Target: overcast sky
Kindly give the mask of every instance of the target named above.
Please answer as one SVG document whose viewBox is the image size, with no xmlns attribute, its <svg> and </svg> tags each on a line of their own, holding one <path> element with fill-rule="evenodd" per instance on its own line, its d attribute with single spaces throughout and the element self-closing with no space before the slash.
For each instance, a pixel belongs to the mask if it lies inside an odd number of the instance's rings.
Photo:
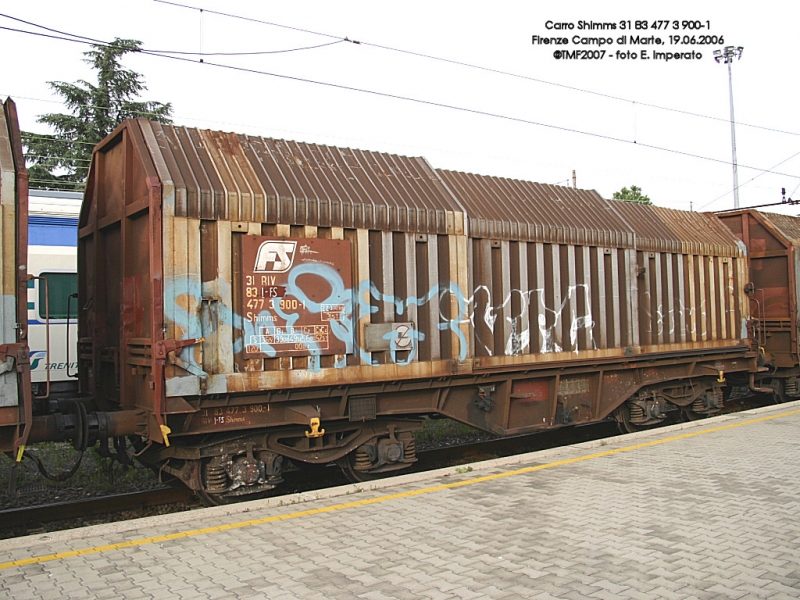
<svg viewBox="0 0 800 600">
<path fill-rule="evenodd" d="M 142 99 L 173 102 L 175 124 L 424 157 L 435 167 L 549 183 L 570 184 L 575 169 L 579 188 L 595 189 L 607 198 L 624 186 L 638 185 L 657 205 L 683 209 L 719 210 L 733 207 L 728 69 L 714 61 L 713 50 L 731 45 L 744 47 L 743 57 L 732 65 L 741 206 L 781 201 L 781 189 L 800 199 L 800 130 L 795 53 L 800 2 L 765 0 L 757 3 L 703 2 L 644 3 L 640 1 L 489 2 L 395 0 L 294 2 L 185 0 L 184 4 L 204 8 L 205 12 L 150 0 L 54 1 L 3 2 L 2 14 L 68 33 L 106 41 L 117 37 L 139 39 L 147 49 L 207 53 L 202 64 L 191 54 L 180 60 L 141 54 L 124 57 L 124 65 L 144 75 L 148 88 Z M 4 58 L 0 94 L 17 100 L 23 130 L 47 132 L 36 120 L 37 115 L 64 110 L 46 82 L 95 78 L 81 59 L 87 45 L 2 30 L 0 48 Z M 554 51 L 606 51 L 602 59 L 555 59 Z M 652 58 L 655 52 L 696 52 L 703 58 L 666 61 Z M 300 81 L 310 80 L 433 103 L 446 107 Z M 251 56 L 215 56 L 211 53 L 282 51 L 324 45 L 318 48 Z M 532 44 L 532 36 L 568 39 L 568 45 Z M 631 35 L 660 38 L 664 45 L 630 44 Z M 615 24 L 617 29 L 579 29 L 580 21 Z M 44 31 L 0 16 L 1 27 Z M 611 44 L 575 44 L 572 38 L 611 38 Z M 648 53 L 650 60 L 617 58 L 617 52 Z M 694 37 L 695 44 L 673 45 L 669 36 Z M 215 14 L 211 10 L 285 26 L 281 27 Z M 414 55 L 410 52 L 477 66 L 484 70 Z M 548 22 L 571 24 L 573 29 L 548 29 Z M 784 206 L 769 209 L 798 215 L 799 208 Z M 246 72 L 214 65 L 228 65 L 263 73 Z M 647 22 L 647 29 L 636 29 L 637 21 Z"/>
</svg>

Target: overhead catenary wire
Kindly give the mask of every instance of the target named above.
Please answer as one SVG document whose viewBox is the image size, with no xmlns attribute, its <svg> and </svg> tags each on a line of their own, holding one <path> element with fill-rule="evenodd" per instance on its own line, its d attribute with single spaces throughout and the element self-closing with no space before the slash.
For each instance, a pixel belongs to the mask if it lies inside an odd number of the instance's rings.
<svg viewBox="0 0 800 600">
<path fill-rule="evenodd" d="M 685 151 L 649 144 L 603 134 L 491 112 L 439 102 L 351 86 L 254 69 L 200 60 L 194 60 L 187 57 L 169 54 L 142 48 L 135 52 L 157 57 L 202 64 L 214 67 L 302 82 L 338 89 L 405 101 L 479 115 L 579 134 L 615 142 L 624 143 L 722 164 L 729 164 L 726 160 L 700 155 Z M 109 42 L 63 32 L 58 32 L 62 35 L 46 34 L 0 26 L 1 29 L 32 35 L 79 43 L 111 45 Z M 800 175 L 796 175 L 740 164 L 742 168 L 793 178 L 800 179 Z M 34 26 L 43 27 L 32 23 L 26 22 Z M 1 13 L 0 16 L 8 16 Z"/>
<path fill-rule="evenodd" d="M 198 52 L 169 50 L 149 50 L 152 52 L 162 54 L 205 56 L 252 56 L 278 54 L 322 48 L 346 42 L 344 39 L 331 42 L 310 46 L 288 49 L 264 51 L 232 52 L 215 52 L 211 53 L 202 51 Z M 89 42 L 108 45 L 108 42 L 89 37 L 62 31 L 6 14 L 0 12 L 0 16 L 53 33 Z"/>
<path fill-rule="evenodd" d="M 729 194 L 733 192 L 733 190 L 727 191 L 721 195 L 698 208 L 701 210 L 706 207 L 723 198 Z M 761 176 L 768 172 L 773 172 L 771 171 L 762 171 L 745 182 L 736 187 L 741 188 Z M 800 150 L 798 152 L 774 165 L 770 168 L 773 169 L 779 166 L 800 155 Z M 800 184 L 797 185 L 800 187 Z"/>
<path fill-rule="evenodd" d="M 458 106 L 446 103 L 416 98 L 368 89 L 276 73 L 254 69 L 204 61 L 206 65 L 249 73 L 320 85 L 333 88 L 369 94 L 382 97 L 400 100 L 505 120 L 579 134 L 606 140 L 657 150 L 688 157 L 695 158 L 728 165 L 729 161 L 664 147 L 625 139 L 603 134 L 547 123 L 471 108 Z M 800 179 L 800 175 L 777 172 L 739 163 L 739 167 L 788 177 Z M 139 50 L 140 53 L 189 62 L 198 62 L 187 58 L 176 56 L 154 54 L 146 50 Z"/>
<path fill-rule="evenodd" d="M 49 155 L 35 155 L 27 154 L 26 157 L 28 159 L 49 159 L 66 160 L 76 162 L 83 162 L 90 163 L 91 159 L 74 158 L 70 157 L 63 156 Z"/>
<path fill-rule="evenodd" d="M 313 84 L 339 89 L 369 94 L 382 97 L 412 102 L 420 104 L 442 108 L 537 126 L 598 138 L 671 153 L 688 157 L 700 159 L 728 165 L 729 161 L 678 150 L 616 137 L 608 135 L 547 123 L 471 108 L 458 106 L 446 103 L 409 97 L 401 95 L 345 85 L 253 69 L 204 61 L 203 64 L 216 67 Z M 800 175 L 782 173 L 746 165 L 740 163 L 738 167 L 800 179 Z M 152 55 L 177 60 L 197 62 L 187 58 L 176 56 L 154 54 Z M 146 50 L 139 50 L 144 54 L 153 54 Z"/>
<path fill-rule="evenodd" d="M 331 88 L 362 93 L 370 95 L 404 101 L 499 119 L 573 133 L 620 143 L 667 152 L 673 154 L 727 165 L 730 161 L 696 154 L 689 152 L 635 141 L 608 135 L 507 115 L 430 100 L 422 99 L 335 83 L 289 75 L 207 61 L 195 60 L 182 56 L 163 54 L 140 48 L 137 53 L 242 72 L 323 86 Z M 90 42 L 83 40 L 4 27 L 0 26 L 1 29 L 85 44 Z M 754 170 L 799 179 L 800 175 L 784 173 L 747 165 L 739 164 L 740 168 Z M 107 42 L 97 41 L 91 43 L 111 45 Z"/>
<path fill-rule="evenodd" d="M 251 123 L 240 123 L 233 121 L 223 121 L 201 117 L 193 117 L 182 114 L 170 116 L 174 119 L 184 121 L 198 121 L 202 123 L 212 123 L 216 125 L 223 125 L 229 127 L 239 127 L 243 128 L 252 127 Z M 478 156 L 496 158 L 510 161 L 521 160 L 517 157 L 498 154 L 478 154 L 441 148 L 432 148 L 438 152 L 469 156 Z M 58 100 L 39 98 L 10 93 L 0 93 L 0 97 L 6 96 L 39 102 L 57 104 L 63 104 Z M 345 140 L 349 142 L 381 143 L 385 144 L 388 142 L 376 142 L 375 140 L 356 137 L 350 137 L 334 135 L 329 137 L 333 139 Z M 289 133 L 299 135 L 317 135 L 317 132 L 312 132 L 290 129 L 280 129 L 268 126 L 269 131 L 279 131 L 283 134 Z M 701 184 L 701 181 L 671 177 L 667 178 L 662 179 L 689 181 Z M 146 116 L 154 113 L 135 111 L 135 114 Z M 102 110 L 109 110 L 106 107 L 83 105 Z M 405 147 L 416 147 L 405 144 L 394 144 L 394 146 Z M 74 142 L 93 146 L 91 142 Z M 45 138 L 45 136 L 37 136 L 33 134 L 27 134 L 32 137 Z M 563 166 L 559 163 L 545 163 L 553 165 Z"/>
<path fill-rule="evenodd" d="M 728 123 L 729 119 L 635 100 L 524 75 L 456 60 L 364 41 L 351 40 L 346 36 L 340 36 L 248 17 L 193 6 L 165 0 L 154 0 L 155 2 L 241 20 L 329 38 L 337 41 L 320 45 L 272 51 L 212 53 L 160 50 L 148 50 L 156 53 L 165 54 L 207 56 L 236 56 L 276 54 L 320 48 L 344 42 L 391 51 L 502 75 L 558 87 L 569 90 L 627 103 L 638 104 L 645 107 Z M 52 32 L 98 43 L 109 44 L 100 40 L 61 31 L 5 14 L 0 13 L 4 17 Z M 737 121 L 738 125 L 787 135 L 800 136 L 800 132 L 795 132 Z"/>
<path fill-rule="evenodd" d="M 95 144 L 91 142 L 86 142 L 77 140 L 73 140 L 64 138 L 56 138 L 43 135 L 29 134 L 25 134 L 29 137 L 35 139 L 39 139 L 51 141 L 64 142 L 75 144 L 94 146 Z"/>
<path fill-rule="evenodd" d="M 370 42 L 362 40 L 357 41 L 341 36 L 239 15 L 197 7 L 168 0 L 153 0 L 159 3 L 251 22 L 329 38 L 351 43 L 366 47 L 371 47 L 404 54 L 496 74 L 530 81 L 617 101 L 636 104 L 650 108 L 672 112 L 684 115 L 729 123 L 729 119 L 640 101 L 569 85 L 466 62 Z M 736 121 L 738 125 L 794 136 L 800 136 L 800 132 L 795 132 Z"/>
<path fill-rule="evenodd" d="M 507 162 L 513 162 L 528 163 L 523 159 L 517 156 L 511 156 L 503 154 L 495 154 L 477 153 L 458 150 L 426 146 L 426 149 L 442 153 L 463 156 L 476 156 L 484 158 L 490 158 L 501 159 Z M 234 121 L 223 121 L 206 117 L 194 117 L 183 114 L 175 114 L 170 116 L 178 121 L 198 121 L 207 125 L 211 124 L 233 128 L 244 128 L 253 127 L 252 123 L 241 123 Z M 327 135 L 326 137 L 351 143 L 384 144 L 390 144 L 388 142 L 362 138 L 337 135 Z M 39 98 L 12 93 L 0 93 L 0 97 L 8 96 L 16 98 L 54 104 L 63 104 L 58 100 Z M 265 127 L 270 131 L 303 136 L 318 136 L 319 132 L 313 132 L 291 129 L 281 129 L 273 127 Z M 660 179 L 685 181 L 701 185 L 704 181 L 691 179 L 657 176 Z M 418 146 L 401 143 L 391 142 L 393 148 L 412 148 L 417 151 Z M 549 163 L 540 161 L 540 164 L 547 164 L 561 168 L 564 164 L 558 163 Z M 147 115 L 151 113 L 137 112 L 136 114 Z M 107 109 L 103 107 L 93 107 L 100 109 Z M 88 142 L 79 142 L 87 144 L 92 145 Z M 615 171 L 611 167 L 609 171 Z"/>
</svg>

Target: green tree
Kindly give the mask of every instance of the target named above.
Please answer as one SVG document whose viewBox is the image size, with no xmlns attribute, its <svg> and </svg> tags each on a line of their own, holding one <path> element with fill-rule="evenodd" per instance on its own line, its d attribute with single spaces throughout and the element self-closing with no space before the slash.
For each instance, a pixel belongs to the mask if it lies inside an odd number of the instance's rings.
<svg viewBox="0 0 800 600">
<path fill-rule="evenodd" d="M 125 119 L 142 116 L 164 123 L 171 123 L 172 104 L 137 100 L 140 92 L 147 89 L 140 74 L 124 68 L 119 59 L 126 54 L 140 51 L 141 41 L 117 38 L 109 44 L 93 44 L 92 49 L 84 53 L 85 60 L 97 73 L 97 84 L 81 80 L 72 84 L 56 81 L 47 82 L 73 114 L 52 113 L 39 116 L 37 122 L 48 125 L 56 133 L 47 135 L 22 132 L 31 188 L 71 190 L 82 190 L 87 176 L 93 147 Z"/>
<path fill-rule="evenodd" d="M 612 193 L 615 200 L 620 200 L 642 204 L 651 205 L 652 203 L 649 197 L 640 193 L 643 191 L 639 187 L 632 185 L 630 189 L 623 187 L 620 191 Z"/>
</svg>

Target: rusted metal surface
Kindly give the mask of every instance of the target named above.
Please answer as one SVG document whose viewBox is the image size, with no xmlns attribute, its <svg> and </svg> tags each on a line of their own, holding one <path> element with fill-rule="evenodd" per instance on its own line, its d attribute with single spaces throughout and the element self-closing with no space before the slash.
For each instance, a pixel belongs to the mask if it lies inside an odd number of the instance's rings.
<svg viewBox="0 0 800 600">
<path fill-rule="evenodd" d="M 603 211 L 596 210 L 597 203 L 605 202 L 597 192 L 502 178 L 482 176 L 446 170 L 436 171 L 465 207 L 468 216 L 470 237 L 520 241 L 620 247 L 634 247 L 634 234 L 608 205 Z M 587 209 L 594 217 L 589 224 L 585 218 Z"/>
<path fill-rule="evenodd" d="M 748 248 L 749 280 L 752 284 L 750 295 L 751 312 L 753 317 L 755 339 L 768 355 L 767 360 L 780 369 L 795 369 L 800 361 L 800 342 L 798 332 L 797 300 L 800 295 L 800 265 L 797 258 L 800 247 L 800 218 L 749 209 L 716 215 Z"/>
<path fill-rule="evenodd" d="M 164 203 L 173 207 L 175 217 L 330 227 L 441 234 L 458 233 L 462 226 L 456 214 L 462 210 L 424 159 L 209 131 L 167 126 L 140 120 L 139 126 L 162 176 L 167 174 L 175 186 L 174 199 L 166 195 Z"/>
<path fill-rule="evenodd" d="M 18 460 L 28 438 L 32 421 L 32 398 L 29 350 L 27 340 L 27 306 L 28 176 L 22 152 L 22 144 L 16 106 L 10 98 L 5 101 L 0 119 L 0 241 L 0 303 L 0 405 L 5 413 L 4 426 L 0 426 L 0 451 L 15 451 Z"/>
<path fill-rule="evenodd" d="M 2 302 L 0 309 L 0 344 L 13 344 L 17 342 L 17 334 L 15 326 L 17 322 L 16 267 L 16 173 L 7 117 L 5 110 L 0 113 L 0 211 L 0 240 L 3 260 L 0 266 L 0 291 Z M 6 371 L 0 375 L 0 407 L 18 405 L 17 379 L 13 363 L 0 367 Z"/>
<path fill-rule="evenodd" d="M 352 353 L 352 294 L 350 242 L 342 240 L 274 238 L 262 236 L 244 236 L 242 240 L 242 290 L 244 309 L 244 354 L 246 359 L 286 356 L 318 356 Z"/>
<path fill-rule="evenodd" d="M 528 430 L 573 422 L 603 418 L 628 396 L 672 378 L 705 380 L 711 377 L 697 362 L 745 371 L 750 364 L 742 334 L 748 303 L 743 298 L 743 249 L 734 236 L 705 217 L 605 200 L 593 192 L 434 170 L 422 159 L 180 128 L 136 120 L 124 123 L 96 149 L 79 224 L 81 386 L 102 408 L 143 409 L 148 415 L 147 438 L 161 442 L 204 434 L 250 430 L 254 448 L 316 462 L 342 458 L 376 436 L 390 436 L 390 420 L 438 411 L 496 432 Z M 189 462 L 168 467 L 181 477 L 206 472 Z M 585 375 L 600 364 L 612 376 Z M 650 371 L 630 364 L 648 358 Z M 677 356 L 699 356 L 675 367 Z M 517 376 L 533 369 L 542 376 Z"/>
<path fill-rule="evenodd" d="M 148 438 L 140 459 L 218 503 L 268 491 L 280 483 L 283 459 L 320 464 L 336 461 L 354 479 L 407 467 L 417 459 L 411 434 L 425 414 L 444 414 L 500 435 L 617 417 L 627 424 L 661 422 L 667 404 L 700 412 L 718 410 L 724 372 L 743 375 L 757 370 L 743 325 L 748 313 L 744 249 L 735 236 L 705 216 L 604 200 L 593 192 L 434 170 L 422 159 L 196 130 L 133 120 L 124 123 L 95 149 L 79 223 L 79 385 L 100 411 L 89 415 L 77 404 L 71 414 L 38 416 L 36 438 L 49 436 L 60 421 L 88 434 L 71 437 L 76 447 L 105 436 L 132 433 Z"/>
<path fill-rule="evenodd" d="M 793 216 L 774 213 L 769 213 L 761 211 L 752 211 L 761 215 L 767 221 L 775 227 L 785 239 L 790 241 L 796 245 L 800 245 L 800 218 Z"/>
<path fill-rule="evenodd" d="M 470 228 L 470 310 L 475 349 L 475 367 L 481 369 L 592 357 L 627 356 L 648 352 L 737 346 L 743 344 L 748 304 L 744 292 L 744 249 L 726 228 L 707 215 L 601 199 L 597 193 L 448 171 L 438 171 L 467 211 Z"/>
<path fill-rule="evenodd" d="M 193 406 L 167 403 L 166 399 L 347 383 L 448 376 L 469 368 L 468 313 L 463 291 L 466 287 L 465 220 L 458 202 L 425 160 L 165 126 L 141 120 L 125 122 L 96 149 L 79 225 L 80 388 L 97 399 L 100 407 L 146 408 L 152 416 L 149 437 L 164 442 L 164 413 Z M 254 264 L 263 243 L 292 244 L 308 261 L 283 273 Z M 277 301 L 254 308 L 247 281 L 257 276 L 274 278 L 273 284 L 256 288 L 257 293 L 276 293 Z M 325 349 L 307 330 L 326 328 Z"/>
<path fill-rule="evenodd" d="M 634 248 L 642 251 L 740 256 L 743 250 L 736 247 L 728 231 L 710 215 L 604 199 L 594 191 L 444 170 L 436 170 L 461 203 L 468 216 L 470 237 L 527 242 L 556 243 L 570 245 L 624 248 Z"/>
<path fill-rule="evenodd" d="M 471 383 L 454 381 L 444 390 L 434 390 L 439 410 L 450 417 L 502 435 L 507 435 L 598 421 L 612 414 L 626 399 L 638 397 L 668 399 L 679 406 L 691 404 L 697 396 L 713 387 L 721 372 L 726 374 L 747 372 L 755 368 L 754 354 L 745 347 L 737 346 L 723 352 L 718 348 L 637 356 L 623 362 L 617 358 L 592 361 L 576 360 L 566 364 L 540 364 L 530 370 L 487 374 Z"/>
<path fill-rule="evenodd" d="M 689 212 L 653 206 L 649 208 L 680 243 L 680 253 L 697 255 L 701 254 L 721 256 L 744 256 L 743 248 L 734 244 L 730 232 L 714 215 L 707 213 Z M 640 245 L 640 249 L 657 251 L 657 239 L 652 239 L 647 242 L 651 246 Z"/>
</svg>

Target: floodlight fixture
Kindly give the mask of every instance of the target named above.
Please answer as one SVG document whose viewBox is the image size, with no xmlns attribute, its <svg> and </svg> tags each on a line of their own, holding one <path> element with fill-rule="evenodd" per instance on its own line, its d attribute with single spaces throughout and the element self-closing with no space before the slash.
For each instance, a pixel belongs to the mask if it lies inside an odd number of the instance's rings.
<svg viewBox="0 0 800 600">
<path fill-rule="evenodd" d="M 735 131 L 734 108 L 732 86 L 732 74 L 731 65 L 734 59 L 740 59 L 743 51 L 743 47 L 726 46 L 724 49 L 713 51 L 714 59 L 718 64 L 728 64 L 729 84 L 730 112 L 732 155 L 734 203 L 734 208 L 739 208 L 738 171 L 736 154 Z"/>
</svg>

